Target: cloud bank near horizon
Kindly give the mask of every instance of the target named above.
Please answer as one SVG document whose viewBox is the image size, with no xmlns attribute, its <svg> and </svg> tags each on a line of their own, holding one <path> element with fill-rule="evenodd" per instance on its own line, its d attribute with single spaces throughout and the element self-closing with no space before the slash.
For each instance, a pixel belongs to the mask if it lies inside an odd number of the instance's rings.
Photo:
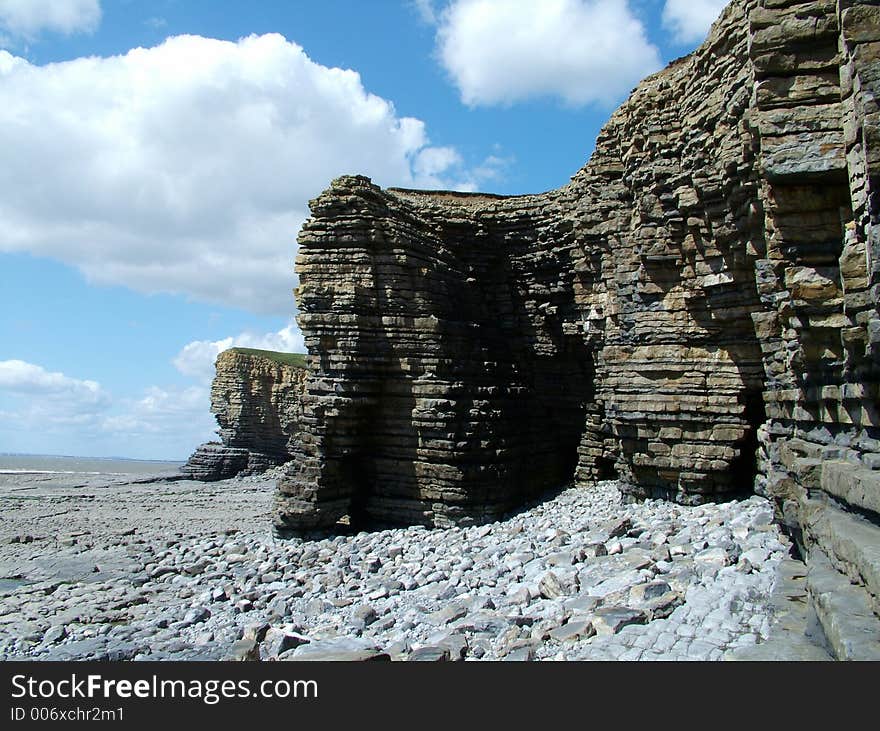
<svg viewBox="0 0 880 731">
<path fill-rule="evenodd" d="M 95 449 L 133 458 L 153 458 L 159 455 L 183 457 L 197 444 L 212 438 L 216 425 L 208 409 L 208 388 L 203 385 L 184 387 L 149 387 L 136 397 L 116 397 L 94 380 L 76 378 L 23 360 L 0 360 L 0 435 L 5 451 L 35 451 L 18 445 L 41 444 L 40 452 L 73 453 L 96 456 Z"/>
</svg>

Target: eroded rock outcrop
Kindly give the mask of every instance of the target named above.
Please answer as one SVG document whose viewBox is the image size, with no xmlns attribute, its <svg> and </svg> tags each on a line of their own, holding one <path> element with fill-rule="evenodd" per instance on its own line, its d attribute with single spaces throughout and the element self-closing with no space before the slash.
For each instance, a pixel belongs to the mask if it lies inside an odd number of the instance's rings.
<svg viewBox="0 0 880 731">
<path fill-rule="evenodd" d="M 698 50 L 643 81 L 603 128 L 590 161 L 565 187 L 539 195 L 513 197 L 379 188 L 363 177 L 340 177 L 314 202 L 299 239 L 299 319 L 312 360 L 294 461 L 279 484 L 275 525 L 283 532 L 330 526 L 343 515 L 396 523 L 463 524 L 491 519 L 536 494 L 571 480 L 584 486 L 601 477 L 618 476 L 632 497 L 660 496 L 690 504 L 756 490 L 774 499 L 816 572 L 814 598 L 820 613 L 838 597 L 829 587 L 838 579 L 861 592 L 853 601 L 878 610 L 880 457 L 877 400 L 880 377 L 880 112 L 880 6 L 849 0 L 734 0 Z"/>
<path fill-rule="evenodd" d="M 240 474 L 257 474 L 291 459 L 292 442 L 298 431 L 302 412 L 300 397 L 304 390 L 307 376 L 304 357 L 300 355 L 239 348 L 234 348 L 219 354 L 216 363 L 216 373 L 211 390 L 211 409 L 217 418 L 220 441 L 202 444 L 190 458 L 182 470 L 196 479 L 209 481 L 224 479 Z"/>
</svg>

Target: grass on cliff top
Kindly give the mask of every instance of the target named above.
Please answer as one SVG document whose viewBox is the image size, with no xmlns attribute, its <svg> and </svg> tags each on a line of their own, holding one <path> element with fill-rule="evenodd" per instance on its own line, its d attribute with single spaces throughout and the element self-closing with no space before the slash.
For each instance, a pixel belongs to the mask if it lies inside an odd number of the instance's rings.
<svg viewBox="0 0 880 731">
<path fill-rule="evenodd" d="M 275 362 L 300 368 L 306 368 L 306 354 L 281 352 L 240 347 L 236 347 L 229 349 L 234 352 L 243 354 L 259 356 Z"/>
</svg>

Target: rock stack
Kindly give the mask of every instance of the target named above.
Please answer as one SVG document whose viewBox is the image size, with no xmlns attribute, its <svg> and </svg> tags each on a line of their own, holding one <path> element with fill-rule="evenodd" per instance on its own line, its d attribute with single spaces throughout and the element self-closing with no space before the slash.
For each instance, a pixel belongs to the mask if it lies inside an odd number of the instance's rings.
<svg viewBox="0 0 880 731">
<path fill-rule="evenodd" d="M 313 202 L 299 239 L 299 319 L 311 360 L 294 460 L 279 483 L 274 522 L 281 532 L 327 527 L 345 515 L 390 523 L 467 524 L 490 520 L 538 493 L 573 480 L 581 486 L 616 475 L 632 497 L 663 497 L 690 504 L 756 491 L 774 498 L 816 574 L 811 594 L 821 617 L 832 617 L 841 592 L 873 618 L 880 599 L 880 418 L 876 409 L 880 376 L 880 109 L 880 5 L 852 0 L 733 0 L 699 49 L 642 82 L 601 131 L 593 156 L 566 186 L 541 195 L 515 196 L 381 189 L 362 176 L 341 177 Z M 842 629 L 836 656 L 852 652 Z"/>
<path fill-rule="evenodd" d="M 300 396 L 304 389 L 307 373 L 304 364 L 304 356 L 266 351 L 233 348 L 220 354 L 216 362 L 216 373 L 211 390 L 211 408 L 218 421 L 220 442 L 212 442 L 200 445 L 181 470 L 195 479 L 209 481 L 224 479 L 240 474 L 258 473 L 290 460 L 291 442 L 298 430 L 301 413 Z"/>
</svg>

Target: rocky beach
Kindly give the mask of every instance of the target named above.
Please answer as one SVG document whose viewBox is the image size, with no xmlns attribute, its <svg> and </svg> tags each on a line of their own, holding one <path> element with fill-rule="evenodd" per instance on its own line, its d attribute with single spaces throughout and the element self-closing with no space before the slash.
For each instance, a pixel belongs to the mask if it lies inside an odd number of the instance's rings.
<svg viewBox="0 0 880 731">
<path fill-rule="evenodd" d="M 274 538 L 269 525 L 276 472 L 209 483 L 163 477 L 108 475 L 1 475 L 0 488 L 5 517 L 0 530 L 0 573 L 2 584 L 0 657 L 4 659 L 255 660 L 365 659 L 422 660 L 714 660 L 737 657 L 763 646 L 779 616 L 774 589 L 791 563 L 789 542 L 774 523 L 770 503 L 761 497 L 691 508 L 655 499 L 626 505 L 615 482 L 604 482 L 591 489 L 569 488 L 492 524 L 465 528 L 431 529 L 415 527 L 336 534 L 310 540 Z"/>
<path fill-rule="evenodd" d="M 861 1 L 732 0 L 699 47 L 644 78 L 602 127 L 588 161 L 563 186 L 532 195 L 391 187 L 379 175 L 339 174 L 315 197 L 297 234 L 295 314 L 283 337 L 192 341 L 174 361 L 181 373 L 196 372 L 187 357 L 218 352 L 210 395 L 219 440 L 201 444 L 181 469 L 162 474 L 0 472 L 0 659 L 234 660 L 880 660 L 880 58 L 880 5 Z M 19 360 L 7 362 L 7 381 L 23 395 L 71 389 L 100 412 L 108 401 L 96 380 L 76 380 Z M 148 413 L 177 413 L 152 389 L 138 404 Z M 140 455 L 178 454 L 182 441 L 158 451 L 137 445 Z M 237 266 L 250 267 L 253 253 L 243 244 Z"/>
</svg>

